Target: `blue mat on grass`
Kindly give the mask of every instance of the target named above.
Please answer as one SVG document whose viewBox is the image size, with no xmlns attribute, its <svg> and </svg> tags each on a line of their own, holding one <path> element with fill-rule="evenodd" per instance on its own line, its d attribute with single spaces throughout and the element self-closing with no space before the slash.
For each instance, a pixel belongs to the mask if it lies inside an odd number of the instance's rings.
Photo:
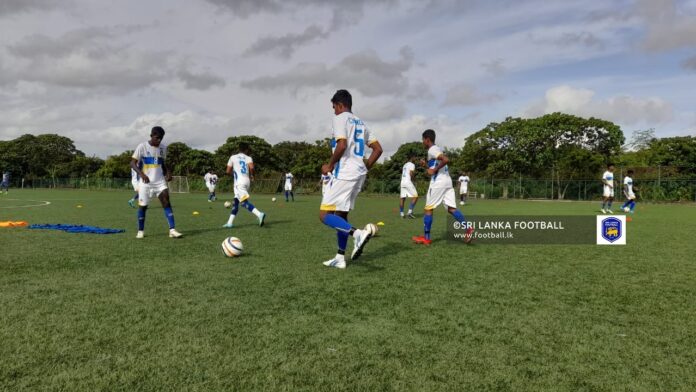
<svg viewBox="0 0 696 392">
<path fill-rule="evenodd" d="M 121 229 L 99 228 L 101 227 L 79 225 L 61 224 L 33 224 L 28 227 L 30 229 L 40 229 L 57 230 L 61 230 L 70 233 L 82 233 L 105 234 L 112 234 L 125 232 L 125 230 Z"/>
</svg>

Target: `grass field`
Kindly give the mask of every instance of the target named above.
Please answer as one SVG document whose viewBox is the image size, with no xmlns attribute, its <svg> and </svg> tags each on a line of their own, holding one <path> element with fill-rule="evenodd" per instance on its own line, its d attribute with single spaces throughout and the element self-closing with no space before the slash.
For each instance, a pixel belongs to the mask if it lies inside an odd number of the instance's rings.
<svg viewBox="0 0 696 392">
<path fill-rule="evenodd" d="M 268 215 L 266 227 L 258 228 L 254 216 L 241 209 L 233 230 L 220 228 L 228 214 L 220 202 L 210 204 L 203 194 L 172 195 L 177 227 L 186 237 L 180 240 L 168 239 L 165 219 L 159 206 L 149 209 L 145 240 L 135 240 L 135 211 L 127 206 L 128 192 L 52 191 L 14 191 L 0 198 L 0 220 L 26 220 L 32 223 L 75 223 L 127 229 L 126 233 L 104 236 L 23 229 L 0 229 L 0 390 L 131 391 L 168 390 L 363 390 L 588 391 L 611 390 L 650 391 L 696 391 L 696 205 L 640 205 L 630 225 L 627 247 L 474 245 L 469 247 L 444 241 L 445 214 L 436 212 L 434 237 L 441 239 L 428 248 L 410 244 L 410 237 L 421 232 L 422 220 L 399 220 L 395 198 L 361 197 L 350 219 L 357 226 L 380 220 L 386 222 L 359 262 L 342 271 L 320 265 L 335 254 L 335 233 L 318 222 L 318 197 L 299 196 L 297 203 L 271 202 L 268 194 L 251 198 Z M 472 214 L 593 214 L 600 204 L 477 200 L 463 210 Z M 219 245 L 229 234 L 241 238 L 246 250 L 242 258 L 223 258 Z M 20 207 L 33 201 L 51 201 L 49 206 Z"/>
</svg>

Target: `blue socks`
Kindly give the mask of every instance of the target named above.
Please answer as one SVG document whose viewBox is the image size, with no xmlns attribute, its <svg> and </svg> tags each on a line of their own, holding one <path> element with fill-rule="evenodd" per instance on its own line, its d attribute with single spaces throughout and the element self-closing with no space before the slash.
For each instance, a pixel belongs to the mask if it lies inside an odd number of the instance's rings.
<svg viewBox="0 0 696 392">
<path fill-rule="evenodd" d="M 412 210 L 413 210 L 415 206 L 415 202 L 411 202 L 409 206 L 409 209 Z"/>
<path fill-rule="evenodd" d="M 285 192 L 285 196 L 286 202 L 289 201 L 289 191 L 286 190 Z"/>
<path fill-rule="evenodd" d="M 463 224 L 466 223 L 466 220 L 463 214 L 459 210 L 455 210 L 452 214 L 452 215 L 458 222 Z"/>
<path fill-rule="evenodd" d="M 350 236 L 348 232 L 341 231 L 337 231 L 337 238 L 338 248 L 339 252 L 343 251 L 343 253 L 346 249 L 349 236 Z"/>
<path fill-rule="evenodd" d="M 249 210 L 248 211 L 252 212 L 255 208 L 255 206 L 251 203 L 247 201 L 246 201 L 242 203 L 242 206 Z"/>
<path fill-rule="evenodd" d="M 426 214 L 425 216 L 424 214 L 424 237 L 429 240 L 430 238 L 430 233 L 433 220 L 433 216 L 431 215 Z"/>
<path fill-rule="evenodd" d="M 239 205 L 239 200 L 236 198 L 235 197 L 233 207 L 230 215 L 235 215 L 238 213 Z"/>
<path fill-rule="evenodd" d="M 175 224 L 173 212 L 171 206 L 169 207 L 164 208 L 164 213 L 169 225 L 170 230 L 171 229 L 175 228 Z"/>
<path fill-rule="evenodd" d="M 403 206 L 400 206 L 400 213 L 404 214 L 403 213 Z"/>
<path fill-rule="evenodd" d="M 146 208 L 138 208 L 137 212 L 138 222 L 138 230 L 143 232 L 144 228 L 146 212 Z"/>
<path fill-rule="evenodd" d="M 336 230 L 344 232 L 349 233 L 352 227 L 346 220 L 334 214 L 327 214 L 324 218 L 323 223 L 328 226 Z"/>
</svg>

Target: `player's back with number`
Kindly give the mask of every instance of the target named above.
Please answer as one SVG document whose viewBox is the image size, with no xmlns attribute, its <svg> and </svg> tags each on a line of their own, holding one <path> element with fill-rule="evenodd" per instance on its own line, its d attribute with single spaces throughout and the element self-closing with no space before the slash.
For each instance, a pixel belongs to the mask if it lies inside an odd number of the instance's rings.
<svg viewBox="0 0 696 392">
<path fill-rule="evenodd" d="M 247 155 L 243 153 L 239 153 L 231 156 L 227 164 L 228 167 L 232 167 L 233 171 L 233 175 L 235 182 L 242 183 L 250 183 L 250 171 L 249 164 L 253 162 L 252 158 Z"/>
<path fill-rule="evenodd" d="M 333 174 L 335 178 L 346 180 L 354 180 L 359 178 L 367 173 L 367 169 L 363 160 L 365 155 L 365 147 L 376 140 L 365 123 L 351 112 L 344 112 L 334 117 L 333 122 L 333 129 L 331 145 L 333 151 L 335 148 L 338 140 L 345 139 L 347 148 L 335 167 Z"/>
</svg>

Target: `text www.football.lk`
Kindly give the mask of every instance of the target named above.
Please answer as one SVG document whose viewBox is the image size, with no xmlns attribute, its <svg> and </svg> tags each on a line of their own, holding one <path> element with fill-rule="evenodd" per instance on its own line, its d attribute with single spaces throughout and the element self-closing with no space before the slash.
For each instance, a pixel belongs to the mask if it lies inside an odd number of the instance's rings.
<svg viewBox="0 0 696 392">
<path fill-rule="evenodd" d="M 515 235 L 511 232 L 473 232 L 473 239 L 513 239 Z M 454 239 L 466 239 L 467 237 L 466 233 L 462 232 L 453 233 Z"/>
</svg>

